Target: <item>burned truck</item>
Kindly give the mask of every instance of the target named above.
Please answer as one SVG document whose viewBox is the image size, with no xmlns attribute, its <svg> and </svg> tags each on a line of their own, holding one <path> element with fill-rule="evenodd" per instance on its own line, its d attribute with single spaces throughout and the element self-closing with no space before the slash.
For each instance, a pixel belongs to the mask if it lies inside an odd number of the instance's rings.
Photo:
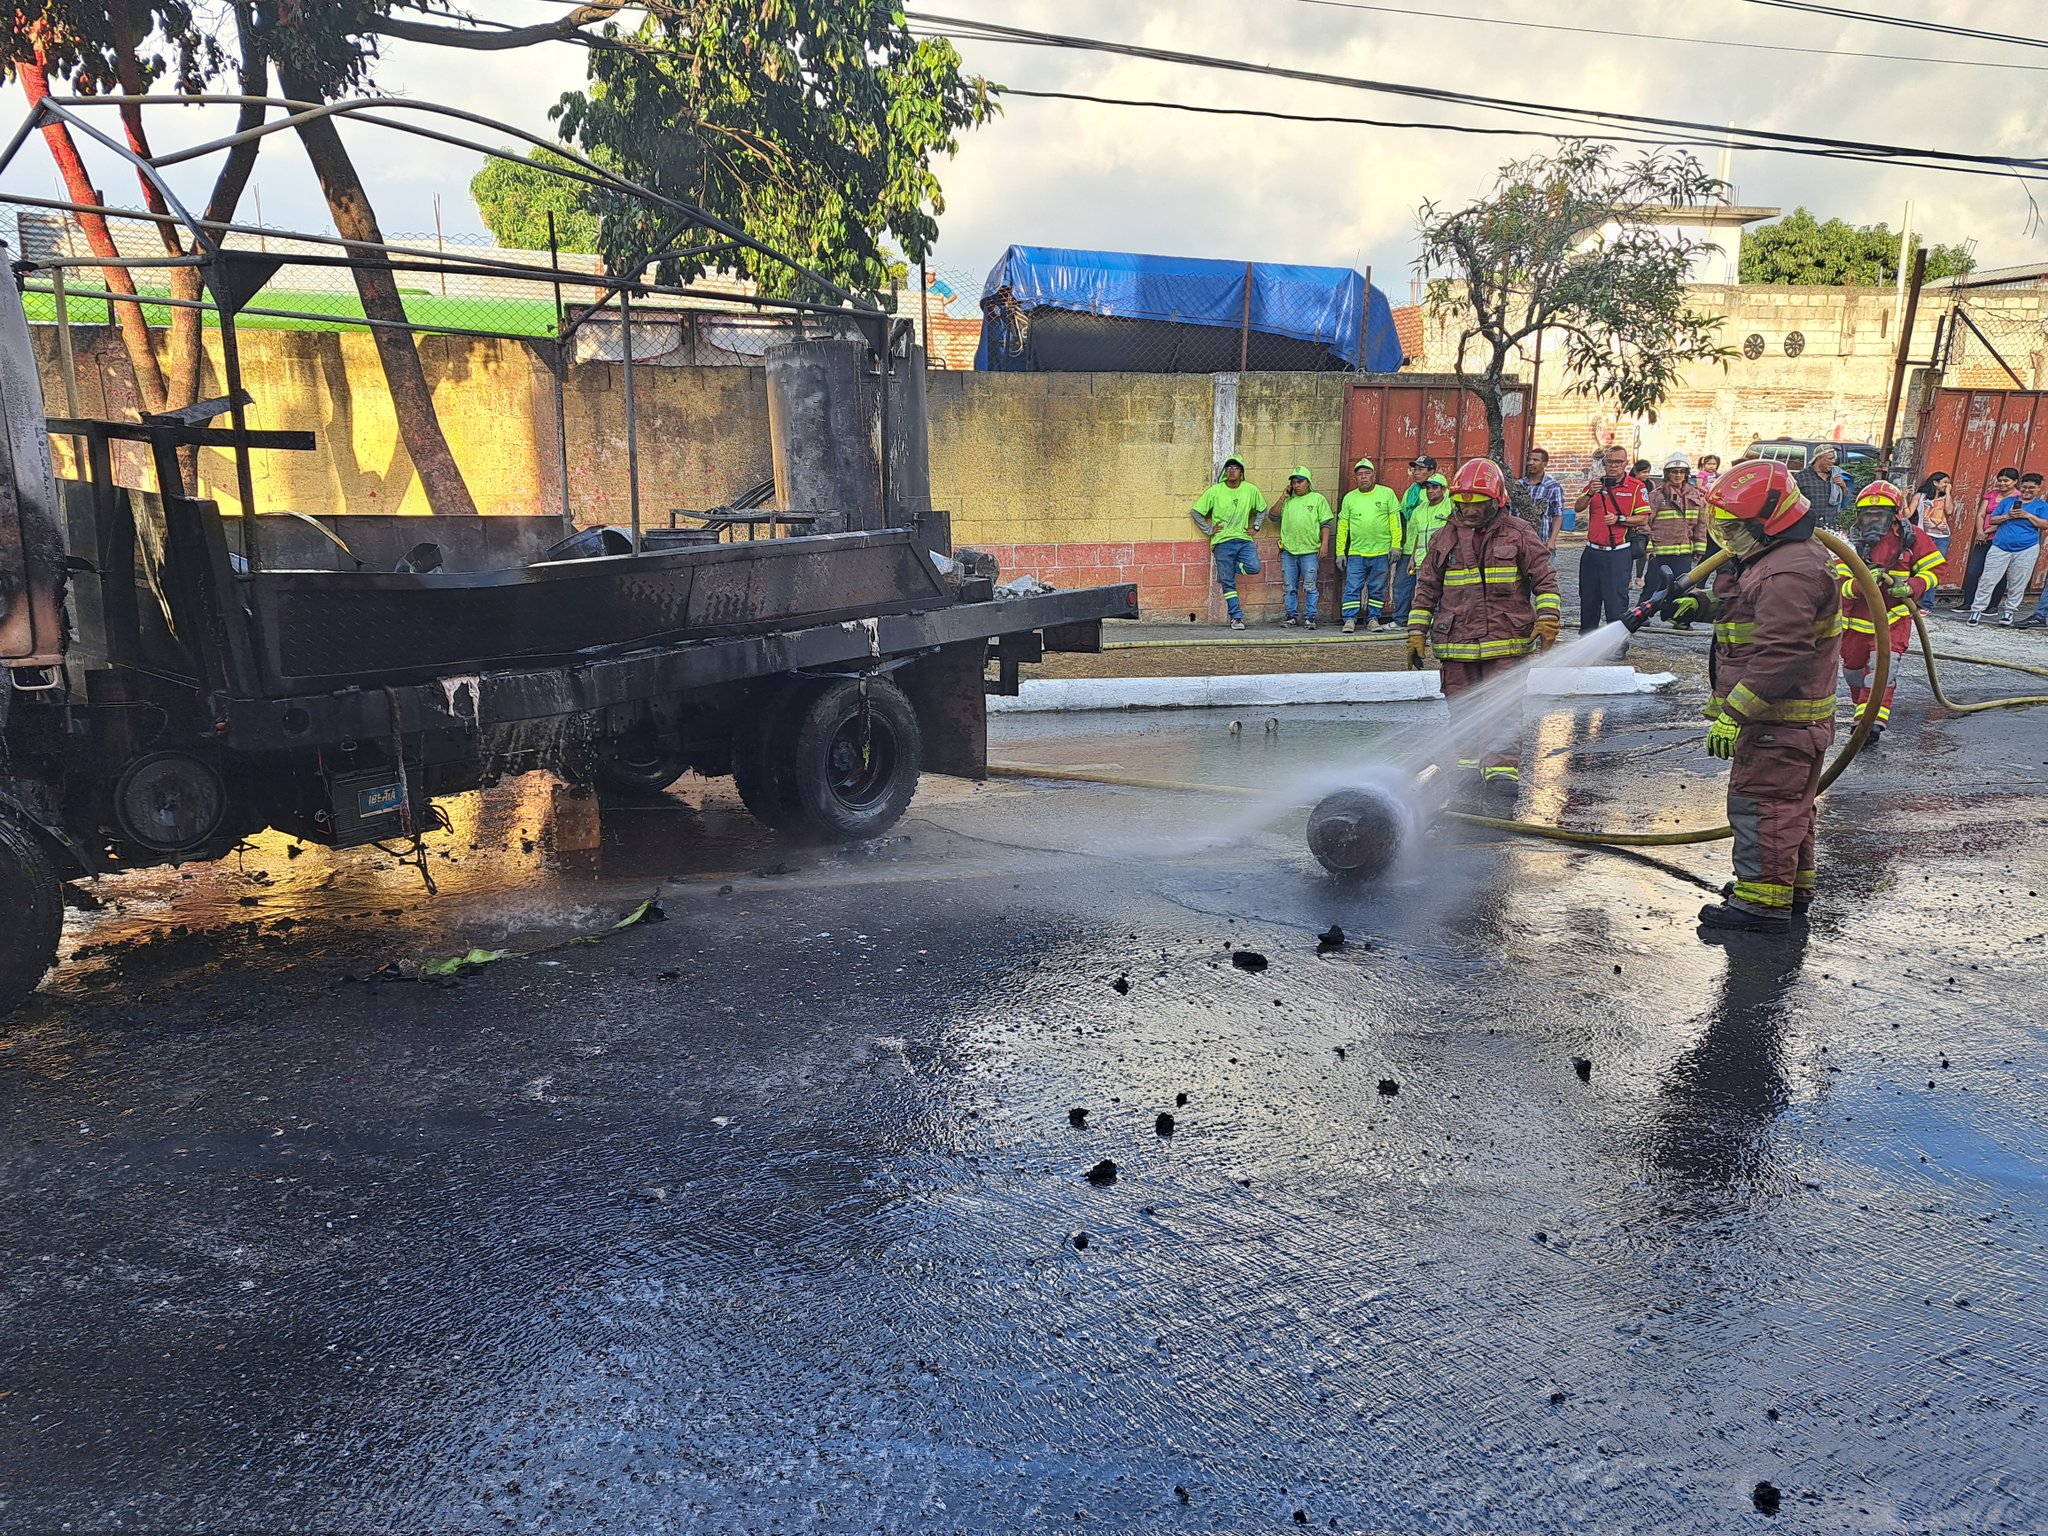
<svg viewBox="0 0 2048 1536">
<path fill-rule="evenodd" d="M 333 508 L 256 508 L 251 455 L 313 451 L 313 432 L 254 428 L 235 343 L 238 319 L 291 314 L 262 296 L 280 262 L 240 226 L 192 219 L 151 162 L 96 134 L 153 184 L 182 230 L 218 340 L 220 395 L 187 407 L 120 420 L 49 413 L 23 297 L 52 291 L 67 379 L 71 298 L 121 299 L 89 278 L 111 262 L 161 268 L 165 258 L 6 252 L 0 311 L 0 1011 L 32 991 L 56 957 L 68 886 L 127 868 L 218 859 L 264 828 L 340 849 L 374 844 L 404 856 L 445 823 L 435 800 L 535 770 L 606 796 L 656 795 L 686 772 L 729 778 L 752 815 L 782 834 L 823 839 L 871 838 L 901 817 L 925 771 L 979 779 L 987 766 L 985 694 L 1016 689 L 1020 669 L 1052 650 L 1098 649 L 1103 618 L 1136 616 L 1128 585 L 1007 597 L 951 557 L 948 516 L 931 508 L 924 454 L 923 359 L 908 322 L 841 292 L 780 305 L 797 323 L 766 358 L 777 505 L 643 517 L 635 462 L 627 524 L 578 528 L 564 511 L 517 516 L 352 515 Z M 564 315 L 548 355 L 559 395 L 575 327 L 611 320 L 622 347 L 627 458 L 635 459 L 633 306 L 703 291 L 645 280 L 653 253 L 589 278 L 598 300 Z M 291 263 L 546 281 L 531 267 L 298 235 Z M 232 516 L 204 494 L 192 466 L 199 450 L 226 451 L 240 504 Z M 740 231 L 663 198 L 673 229 L 758 248 Z M 86 128 L 92 101 L 49 99 L 36 115 Z M 653 197 L 588 164 L 571 168 L 615 196 Z M 95 210 L 51 199 L 12 198 L 46 213 L 92 217 Z M 323 111 L 430 112 L 427 104 L 366 102 Z M 280 101 L 266 131 L 286 131 L 304 107 Z M 67 442 L 71 474 L 54 473 L 51 438 Z M 528 137 L 490 124 L 496 144 Z"/>
</svg>

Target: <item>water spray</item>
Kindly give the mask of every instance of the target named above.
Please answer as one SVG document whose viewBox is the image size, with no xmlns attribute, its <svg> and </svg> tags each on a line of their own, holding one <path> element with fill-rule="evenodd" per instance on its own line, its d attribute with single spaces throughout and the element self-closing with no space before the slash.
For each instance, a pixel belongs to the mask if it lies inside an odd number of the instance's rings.
<svg viewBox="0 0 2048 1536">
<path fill-rule="evenodd" d="M 1419 816 L 1414 827 L 1367 802 L 1387 799 L 1387 791 L 1342 788 L 1315 805 L 1309 820 L 1309 847 L 1326 869 L 1354 878 L 1373 878 L 1396 866 L 1407 850 L 1405 839 L 1419 833 L 1431 818 Z M 1665 833 L 1616 832 L 1571 829 L 1447 809 L 1440 814 L 1458 822 L 1513 833 L 1581 844 L 1632 847 L 1665 846 L 1716 841 L 1734 836 L 1730 825 Z M 1628 612 L 1620 622 L 1633 634 L 1666 602 L 1677 598 L 1714 573 L 1731 556 L 1718 550 L 1679 579 Z M 1888 611 L 1873 572 L 1850 543 L 1829 530 L 1816 529 L 1812 537 L 1847 565 L 1868 612 Z M 1875 709 L 1862 711 L 1851 735 L 1820 780 L 1823 792 L 1839 776 L 1867 741 L 1876 718 Z M 1873 658 L 1873 697 L 1881 698 L 1888 681 L 1891 658 L 1889 647 L 1878 647 Z M 1393 796 L 1394 802 L 1417 806 L 1424 802 L 1419 790 L 1437 773 L 1435 765 L 1414 779 L 1409 794 Z"/>
</svg>

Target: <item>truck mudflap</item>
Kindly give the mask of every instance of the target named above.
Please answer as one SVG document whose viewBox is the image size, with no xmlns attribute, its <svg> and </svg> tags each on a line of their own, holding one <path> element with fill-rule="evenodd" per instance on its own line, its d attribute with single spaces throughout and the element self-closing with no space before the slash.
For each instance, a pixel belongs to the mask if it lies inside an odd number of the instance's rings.
<svg viewBox="0 0 2048 1536">
<path fill-rule="evenodd" d="M 380 739 L 422 731 L 490 728 L 593 711 L 714 685 L 811 670 L 855 669 L 965 644 L 1020 636 L 1138 614 L 1134 584 L 1043 593 L 1029 598 L 958 604 L 919 613 L 890 615 L 788 631 L 681 642 L 571 660 L 547 667 L 467 671 L 429 682 L 273 698 L 215 697 L 216 731 L 221 744 L 240 751 L 279 751 L 350 739 Z"/>
</svg>

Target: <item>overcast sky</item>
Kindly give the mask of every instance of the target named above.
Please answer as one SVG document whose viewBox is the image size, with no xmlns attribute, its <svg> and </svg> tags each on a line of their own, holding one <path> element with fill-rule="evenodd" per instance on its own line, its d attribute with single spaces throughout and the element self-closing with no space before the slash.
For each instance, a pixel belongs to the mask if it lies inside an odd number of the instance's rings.
<svg viewBox="0 0 2048 1536">
<path fill-rule="evenodd" d="M 1946 40 L 1863 22 L 1816 20 L 1740 0 L 1411 0 L 1365 6 L 1317 0 L 928 0 L 934 12 L 1346 75 L 1423 83 L 1499 97 L 1984 153 L 2038 154 L 2048 142 L 2048 51 Z M 1541 149 L 1548 141 L 1475 138 L 1433 131 L 1286 124 L 1104 106 L 1014 99 L 939 172 L 948 204 L 934 266 L 978 279 L 1009 243 L 1059 245 L 1367 267 L 1397 304 L 1407 299 L 1417 206 L 1427 198 L 1456 205 L 1481 194 L 1502 160 Z M 1910 198 L 1918 227 L 1937 240 L 1975 239 L 1982 265 L 2048 261 L 2048 237 L 2017 180 L 1876 169 L 1738 150 L 1732 176 L 1740 201 L 1897 224 Z M 1006 85 L 1127 97 L 1445 122 L 1499 122 L 1486 114 L 1347 90 L 1040 48 L 963 43 L 968 68 Z M 447 102 L 546 133 L 548 105 L 582 80 L 583 51 L 558 44 L 516 53 L 464 55 L 394 43 L 377 73 L 384 92 Z M 388 232 L 430 231 L 437 191 L 449 231 L 482 229 L 465 191 L 475 158 L 426 146 L 391 155 L 362 135 L 358 154 Z M 297 151 L 273 140 L 256 175 L 270 224 L 329 228 Z M 1885 12 L 2033 35 L 2042 0 L 1876 0 Z M 557 0 L 473 0 L 475 13 L 524 23 L 559 11 Z M 34 150 L 5 184 L 49 194 L 54 176 Z M 1443 13 L 1656 35 L 1623 38 L 1450 19 Z M 1709 45 L 1706 38 L 1822 50 L 1812 55 Z M 1931 56 L 2027 66 L 1936 65 Z M 1848 50 L 1900 56 L 1901 62 L 1842 56 Z M 111 198 L 125 201 L 127 187 L 102 175 Z"/>
</svg>

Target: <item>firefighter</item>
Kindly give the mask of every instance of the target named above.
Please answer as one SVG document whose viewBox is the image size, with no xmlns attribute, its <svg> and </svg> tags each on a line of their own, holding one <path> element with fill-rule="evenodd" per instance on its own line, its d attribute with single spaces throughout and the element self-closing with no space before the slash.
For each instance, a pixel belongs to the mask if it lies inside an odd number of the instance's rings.
<svg viewBox="0 0 2048 1536">
<path fill-rule="evenodd" d="M 1736 464 L 1717 481 L 1709 497 L 1710 535 L 1734 557 L 1714 575 L 1711 593 L 1673 597 L 1659 606 L 1660 616 L 1681 622 L 1702 614 L 1715 620 L 1707 750 L 1731 763 L 1726 807 L 1734 835 L 1734 879 L 1720 904 L 1701 909 L 1701 930 L 1783 931 L 1812 901 L 1816 880 L 1816 798 L 1828 748 L 1835 737 L 1836 681 L 1842 626 L 1841 598 L 1827 553 L 1811 540 L 1815 515 L 1782 462 L 1759 459 Z"/>
<path fill-rule="evenodd" d="M 1456 709 L 1457 698 L 1557 639 L 1561 620 L 1557 581 L 1549 550 L 1530 525 L 1508 513 L 1509 495 L 1504 473 L 1490 460 L 1474 459 L 1460 467 L 1449 488 L 1453 516 L 1433 535 L 1420 559 L 1408 625 L 1408 664 L 1419 669 L 1427 646 L 1433 646 L 1439 660 L 1443 692 Z M 1479 771 L 1484 786 L 1511 799 L 1519 784 L 1519 745 L 1491 751 L 1485 741 L 1461 744 L 1459 768 Z"/>
<path fill-rule="evenodd" d="M 1889 647 L 1894 658 L 1904 658 L 1913 631 L 1912 614 L 1922 597 L 1936 588 L 1945 559 L 1928 535 L 1909 520 L 1905 494 L 1892 482 L 1877 480 L 1857 495 L 1852 543 L 1876 577 L 1886 596 Z M 1837 558 L 1833 567 L 1843 599 L 1844 631 L 1841 643 L 1841 662 L 1860 720 L 1871 705 L 1870 673 L 1878 627 L 1857 592 L 1848 566 Z M 1874 745 L 1887 726 L 1900 667 L 1895 659 L 1869 740 Z"/>
</svg>

